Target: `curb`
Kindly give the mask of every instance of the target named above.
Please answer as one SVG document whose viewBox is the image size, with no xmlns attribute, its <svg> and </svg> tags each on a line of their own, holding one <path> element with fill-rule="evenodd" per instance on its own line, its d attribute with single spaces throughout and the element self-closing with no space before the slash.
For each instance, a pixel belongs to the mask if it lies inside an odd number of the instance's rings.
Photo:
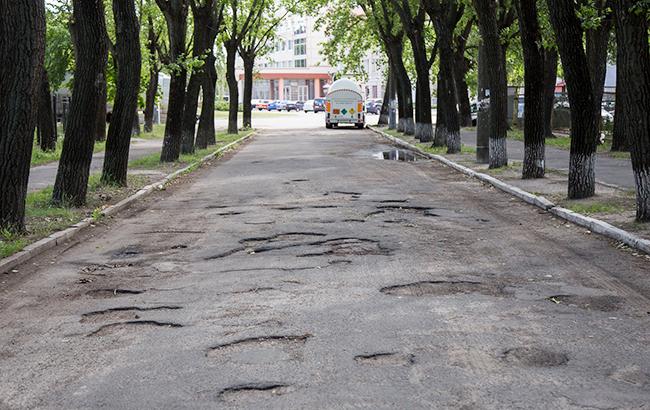
<svg viewBox="0 0 650 410">
<path fill-rule="evenodd" d="M 67 242 L 88 227 L 92 225 L 95 221 L 92 217 L 88 217 L 73 225 L 61 231 L 58 231 L 48 236 L 26 246 L 21 251 L 0 260 L 0 272 L 7 272 L 46 251 Z M 249 134 L 221 147 L 197 161 L 168 175 L 162 179 L 146 186 L 142 188 L 132 195 L 113 205 L 104 208 L 101 212 L 101 216 L 111 216 L 126 208 L 139 199 L 143 198 L 158 190 L 162 190 L 165 186 L 178 177 L 188 172 L 214 158 L 219 154 L 244 141 L 254 136 L 257 132 L 254 131 Z"/>
<path fill-rule="evenodd" d="M 398 145 L 410 149 L 425 157 L 436 160 L 468 176 L 489 184 L 532 205 L 540 208 L 560 218 L 580 226 L 587 228 L 591 231 L 623 243 L 637 250 L 650 254 L 650 240 L 641 238 L 629 232 L 597 219 L 586 216 L 558 206 L 544 197 L 532 194 L 484 173 L 477 172 L 440 155 L 427 153 L 416 146 L 385 133 L 369 125 L 368 129 Z"/>
</svg>

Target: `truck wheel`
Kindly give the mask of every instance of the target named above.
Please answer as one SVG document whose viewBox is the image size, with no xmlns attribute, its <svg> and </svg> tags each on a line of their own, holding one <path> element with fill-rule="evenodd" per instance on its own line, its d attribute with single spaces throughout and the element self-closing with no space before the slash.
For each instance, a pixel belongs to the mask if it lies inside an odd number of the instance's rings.
<svg viewBox="0 0 650 410">
<path fill-rule="evenodd" d="M 329 129 L 333 128 L 331 123 L 326 123 L 326 128 Z"/>
<path fill-rule="evenodd" d="M 359 129 L 363 129 L 365 124 L 355 124 L 356 128 Z"/>
</svg>

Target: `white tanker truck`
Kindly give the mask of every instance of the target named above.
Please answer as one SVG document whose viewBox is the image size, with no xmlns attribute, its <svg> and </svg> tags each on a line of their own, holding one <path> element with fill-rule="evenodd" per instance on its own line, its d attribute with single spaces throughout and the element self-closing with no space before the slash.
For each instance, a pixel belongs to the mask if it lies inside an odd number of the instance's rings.
<svg viewBox="0 0 650 410">
<path fill-rule="evenodd" d="M 341 79 L 334 82 L 329 89 L 325 101 L 326 123 L 326 128 L 338 127 L 339 124 L 352 124 L 360 129 L 365 127 L 365 117 L 363 96 L 359 87 L 356 83 L 348 79 Z"/>
</svg>

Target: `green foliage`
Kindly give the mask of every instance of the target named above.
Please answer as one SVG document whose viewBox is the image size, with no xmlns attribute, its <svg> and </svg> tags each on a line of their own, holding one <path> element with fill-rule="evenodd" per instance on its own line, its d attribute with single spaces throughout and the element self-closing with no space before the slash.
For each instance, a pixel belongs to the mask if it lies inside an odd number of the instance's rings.
<svg viewBox="0 0 650 410">
<path fill-rule="evenodd" d="M 70 3 L 62 0 L 47 2 L 46 19 L 46 42 L 45 67 L 49 77 L 50 85 L 52 90 L 57 90 L 64 84 L 66 73 L 71 72 L 74 65 L 74 53 L 73 46 L 68 26 L 72 11 Z"/>
</svg>

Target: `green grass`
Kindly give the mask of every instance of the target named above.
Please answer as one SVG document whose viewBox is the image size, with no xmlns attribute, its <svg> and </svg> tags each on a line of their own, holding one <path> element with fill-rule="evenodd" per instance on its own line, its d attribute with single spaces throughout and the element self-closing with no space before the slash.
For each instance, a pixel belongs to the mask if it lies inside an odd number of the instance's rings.
<svg viewBox="0 0 650 410">
<path fill-rule="evenodd" d="M 37 166 L 60 160 L 60 158 L 63 146 L 63 131 L 60 127 L 57 142 L 55 150 L 51 151 L 42 151 L 36 142 L 34 142 L 31 161 L 31 166 Z M 164 135 L 164 125 L 155 124 L 154 127 L 153 132 L 149 133 L 142 133 L 138 138 L 151 140 L 162 139 Z M 105 141 L 95 142 L 93 153 L 103 152 L 105 149 Z"/>
<path fill-rule="evenodd" d="M 218 133 L 216 137 L 217 141 L 217 145 L 205 149 L 197 150 L 192 154 L 182 154 L 177 161 L 173 162 L 173 167 L 179 168 L 190 163 L 198 161 L 207 155 L 213 152 L 217 149 L 242 137 L 253 131 L 251 130 L 247 131 L 244 131 L 238 134 L 229 134 L 225 132 Z M 165 165 L 160 162 L 160 153 L 153 153 L 130 162 L 128 167 L 135 169 L 157 169 Z"/>
<path fill-rule="evenodd" d="M 624 211 L 622 207 L 618 205 L 606 202 L 593 202 L 589 203 L 568 203 L 564 204 L 565 207 L 575 212 L 587 215 L 607 213 L 618 213 Z"/>
<path fill-rule="evenodd" d="M 431 154 L 442 155 L 447 154 L 447 149 L 445 146 L 439 147 L 435 147 L 428 143 L 421 143 L 409 136 L 407 136 L 400 132 L 394 129 L 382 129 L 383 132 L 387 134 L 413 144 L 423 151 Z M 462 145 L 461 148 L 461 154 L 471 154 L 476 152 L 476 149 L 473 147 Z"/>
</svg>

